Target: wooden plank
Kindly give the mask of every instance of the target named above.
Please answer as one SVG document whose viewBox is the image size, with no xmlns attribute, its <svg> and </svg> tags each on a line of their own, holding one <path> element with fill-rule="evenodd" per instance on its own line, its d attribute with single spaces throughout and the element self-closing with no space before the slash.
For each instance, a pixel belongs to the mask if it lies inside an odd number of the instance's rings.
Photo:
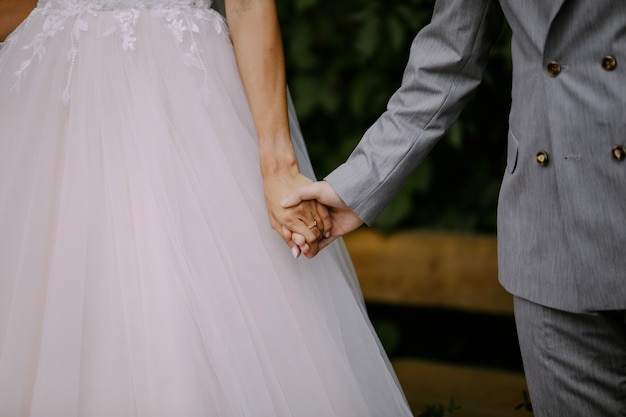
<svg viewBox="0 0 626 417">
<path fill-rule="evenodd" d="M 394 361 L 393 365 L 411 407 L 415 415 L 419 415 L 427 405 L 443 404 L 446 408 L 452 396 L 457 404 L 463 407 L 458 411 L 459 417 L 531 417 L 532 413 L 522 410 L 514 409 L 524 401 L 524 392 L 527 388 L 524 376 L 520 373 L 468 367 L 408 359 Z"/>
<path fill-rule="evenodd" d="M 450 234 L 416 231 L 406 231 L 388 235 L 366 228 L 362 228 L 345 236 L 345 241 L 355 266 L 365 299 L 369 301 L 459 309 L 478 312 L 512 314 L 513 310 L 512 296 L 501 287 L 497 279 L 497 248 L 495 236 Z"/>
<path fill-rule="evenodd" d="M 37 4 L 37 0 L 0 0 L 0 41 L 2 41 L 23 21 Z"/>
</svg>

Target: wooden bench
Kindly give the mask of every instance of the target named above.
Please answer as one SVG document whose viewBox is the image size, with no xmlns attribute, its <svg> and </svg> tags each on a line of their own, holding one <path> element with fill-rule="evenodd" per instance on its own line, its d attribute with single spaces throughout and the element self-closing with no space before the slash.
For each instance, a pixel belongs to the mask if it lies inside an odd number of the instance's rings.
<svg viewBox="0 0 626 417">
<path fill-rule="evenodd" d="M 512 296 L 501 287 L 497 279 L 496 238 L 492 236 L 463 235 L 409 231 L 397 233 L 387 236 L 370 229 L 359 229 L 344 238 L 355 266 L 366 302 L 460 310 L 465 312 L 513 315 Z M 451 363 L 440 363 L 412 357 L 408 358 L 393 358 L 392 363 L 411 406 L 417 417 L 427 405 L 440 404 L 446 405 L 451 395 L 462 408 L 453 414 L 462 417 L 523 417 L 533 415 L 527 411 L 514 409 L 524 400 L 523 393 L 526 389 L 525 379 L 521 372 L 473 367 Z"/>
</svg>

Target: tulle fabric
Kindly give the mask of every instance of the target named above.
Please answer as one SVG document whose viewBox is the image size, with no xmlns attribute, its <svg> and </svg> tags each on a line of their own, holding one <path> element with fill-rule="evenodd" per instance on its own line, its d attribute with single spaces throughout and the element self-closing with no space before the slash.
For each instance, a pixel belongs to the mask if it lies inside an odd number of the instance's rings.
<svg viewBox="0 0 626 417">
<path fill-rule="evenodd" d="M 81 24 L 71 18 L 41 44 L 46 51 L 33 57 L 32 40 L 46 31 L 46 15 L 35 11 L 0 51 L 0 417 L 189 417 L 198 416 L 397 417 L 411 415 L 365 313 L 351 265 L 341 241 L 313 260 L 295 259 L 267 222 L 253 125 L 226 31 L 216 30 L 215 21 L 187 16 L 183 23 L 198 27 L 192 40 L 179 42 L 155 10 L 139 10 L 132 27 L 133 48 L 125 48 L 119 34 L 104 36 L 119 20 L 115 10 L 81 13 Z M 296 122 L 291 119 L 303 169 L 312 175 Z"/>
</svg>

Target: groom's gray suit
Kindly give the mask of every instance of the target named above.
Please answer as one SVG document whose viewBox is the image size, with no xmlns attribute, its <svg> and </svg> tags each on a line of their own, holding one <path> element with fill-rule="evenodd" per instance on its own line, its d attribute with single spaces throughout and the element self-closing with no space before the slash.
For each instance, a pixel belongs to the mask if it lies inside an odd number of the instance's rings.
<svg viewBox="0 0 626 417">
<path fill-rule="evenodd" d="M 507 163 L 500 193 L 498 212 L 499 272 L 501 284 L 515 296 L 519 335 L 536 415 L 585 415 L 589 416 L 626 415 L 626 400 L 626 342 L 623 313 L 608 313 L 612 320 L 602 336 L 587 334 L 604 325 L 592 322 L 587 330 L 578 318 L 598 315 L 594 311 L 626 310 L 626 104 L 626 0 L 438 0 L 430 23 L 415 38 L 401 88 L 392 96 L 385 114 L 370 128 L 348 161 L 325 178 L 339 195 L 367 224 L 371 223 L 409 175 L 458 116 L 473 89 L 480 83 L 491 45 L 499 33 L 503 17 L 512 29 L 513 85 Z M 583 399 L 579 413 L 559 407 L 540 397 L 553 395 L 553 384 L 565 384 L 576 377 L 589 381 L 567 388 L 574 392 L 555 399 L 574 403 L 576 396 Z M 566 335 L 557 349 L 552 337 L 560 332 Z M 569 369 L 568 362 L 599 369 Z M 588 404 L 595 401 L 605 402 L 606 410 Z M 608 356 L 611 363 L 604 363 L 596 356 Z M 600 396 L 611 390 L 610 400 Z M 564 346 L 575 345 L 570 351 Z"/>
</svg>

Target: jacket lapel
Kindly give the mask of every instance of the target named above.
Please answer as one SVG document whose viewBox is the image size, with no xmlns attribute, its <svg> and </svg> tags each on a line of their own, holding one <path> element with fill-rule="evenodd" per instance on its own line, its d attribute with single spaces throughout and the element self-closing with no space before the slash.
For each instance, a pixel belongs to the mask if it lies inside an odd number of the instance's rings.
<svg viewBox="0 0 626 417">
<path fill-rule="evenodd" d="M 553 23 L 556 17 L 561 9 L 563 5 L 566 0 L 539 0 L 540 3 L 543 3 L 543 7 L 545 7 L 544 13 L 548 16 L 548 22 L 545 33 L 543 37 L 542 45 L 544 45 L 544 48 Z"/>
</svg>

